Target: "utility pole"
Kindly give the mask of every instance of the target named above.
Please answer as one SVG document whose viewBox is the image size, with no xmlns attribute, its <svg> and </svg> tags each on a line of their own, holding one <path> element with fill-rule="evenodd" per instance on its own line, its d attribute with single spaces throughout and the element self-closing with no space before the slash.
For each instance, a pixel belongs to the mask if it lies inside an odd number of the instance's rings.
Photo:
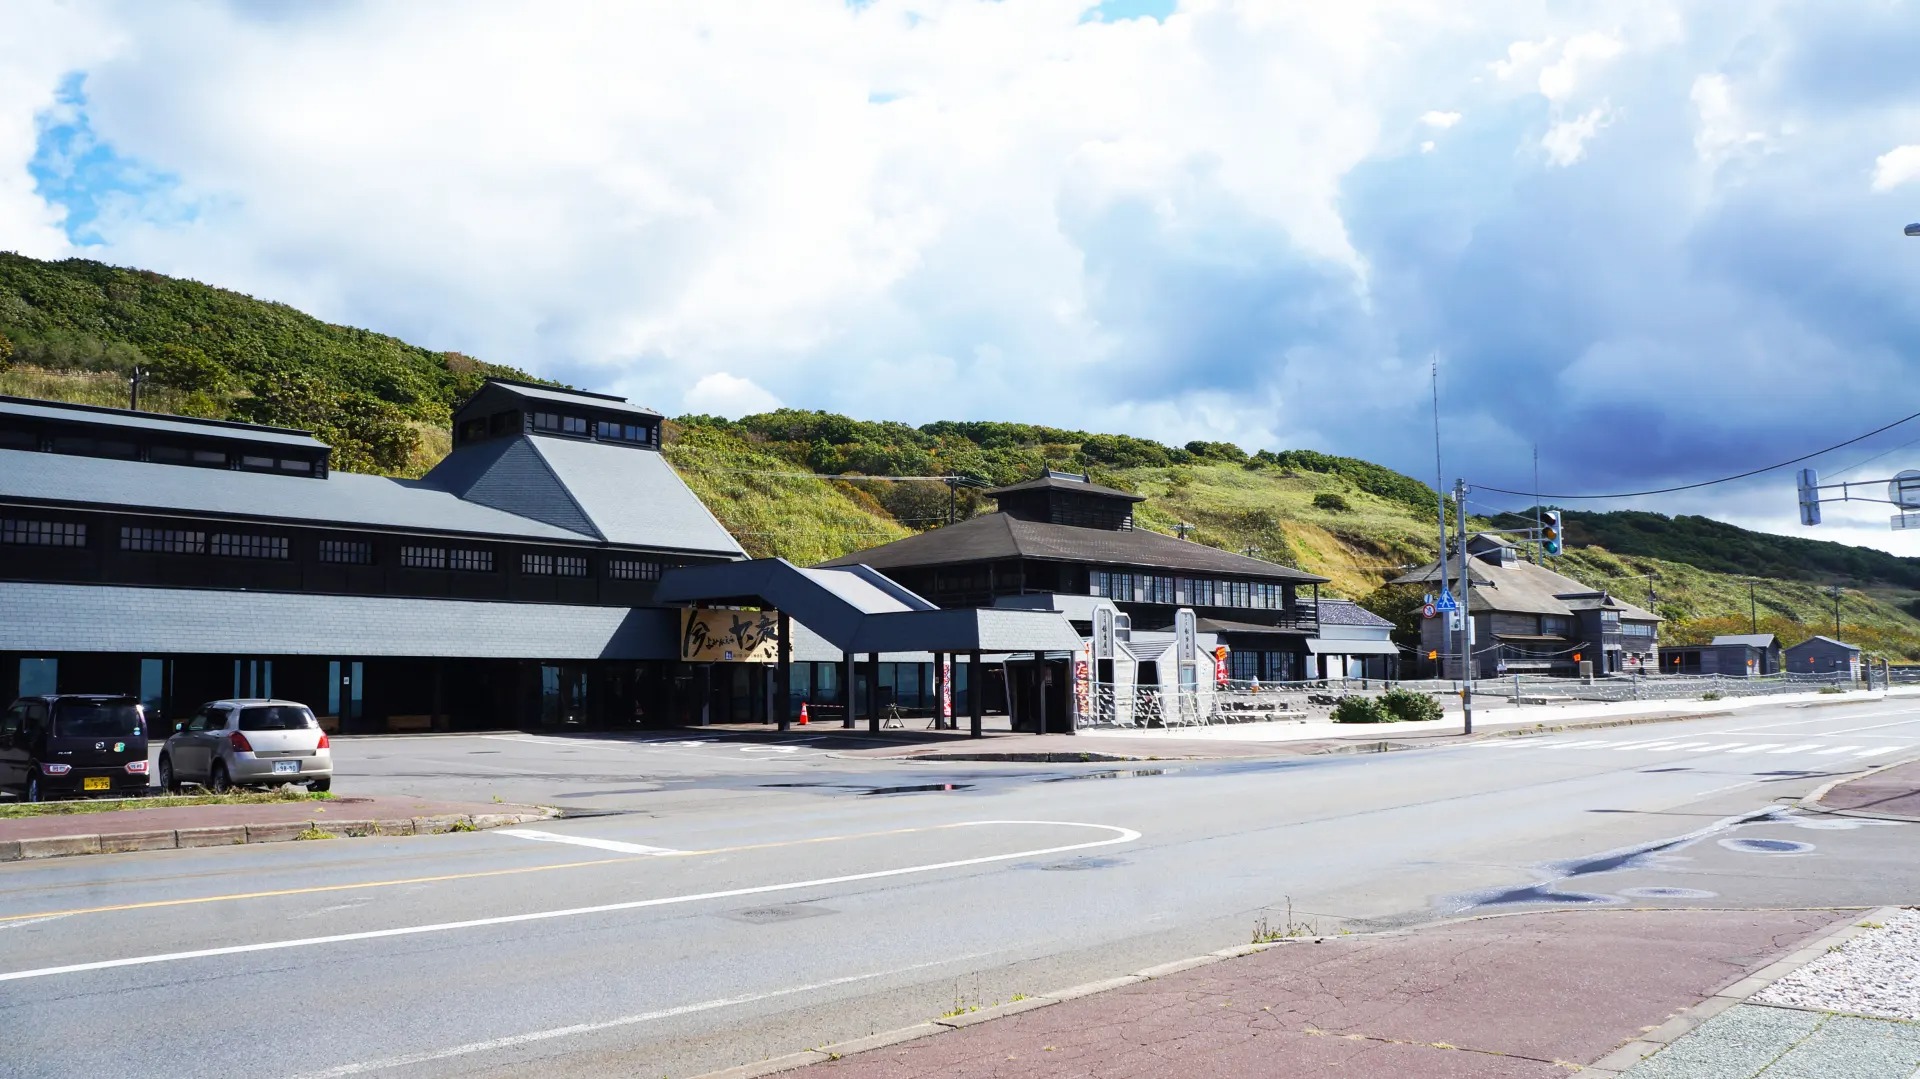
<svg viewBox="0 0 1920 1079">
<path fill-rule="evenodd" d="M 1460 547 L 1460 587 L 1456 598 L 1462 618 L 1460 650 L 1462 674 L 1463 734 L 1473 734 L 1472 694 L 1473 690 L 1473 626 L 1470 599 L 1470 572 L 1465 514 L 1467 487 L 1463 479 L 1456 479 L 1455 491 L 1457 531 Z"/>
<path fill-rule="evenodd" d="M 1436 358 L 1431 367 L 1433 412 L 1436 455 L 1436 493 L 1439 547 L 1438 578 L 1443 595 L 1447 590 L 1450 573 L 1447 537 L 1446 500 L 1441 459 L 1440 421 Z M 1443 647 L 1439 650 L 1442 657 L 1452 655 L 1452 638 L 1450 616 L 1442 625 Z M 1444 658 L 1436 666 L 1435 676 L 1444 680 Z M 1464 537 L 1464 526 L 1462 526 L 1462 558 L 1465 558 Z"/>
<path fill-rule="evenodd" d="M 1840 634 L 1840 613 L 1841 601 L 1845 591 L 1840 585 L 1829 586 L 1828 593 L 1834 601 L 1834 632 L 1836 639 Z"/>
<path fill-rule="evenodd" d="M 1533 560 L 1535 564 L 1544 566 L 1543 539 L 1540 495 L 1538 442 L 1533 445 L 1533 461 L 1535 496 L 1534 500 L 1534 533 L 1533 538 L 1535 555 Z"/>
<path fill-rule="evenodd" d="M 134 364 L 128 379 L 130 391 L 130 400 L 129 409 L 133 411 L 139 411 L 139 391 L 140 387 L 148 377 L 147 369 Z"/>
<path fill-rule="evenodd" d="M 1755 580 L 1749 577 L 1750 611 L 1750 633 L 1757 634 L 1757 600 L 1755 596 Z"/>
</svg>

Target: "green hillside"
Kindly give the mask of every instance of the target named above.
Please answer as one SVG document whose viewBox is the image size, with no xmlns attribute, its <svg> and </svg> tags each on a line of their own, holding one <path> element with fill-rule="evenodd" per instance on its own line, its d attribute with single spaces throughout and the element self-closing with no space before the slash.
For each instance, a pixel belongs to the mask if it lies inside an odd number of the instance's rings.
<svg viewBox="0 0 1920 1079">
<path fill-rule="evenodd" d="M 1414 595 L 1381 585 L 1405 567 L 1435 557 L 1434 491 L 1417 480 L 1359 459 L 1301 450 L 1248 454 L 1230 443 L 1196 441 L 1177 448 L 1128 436 L 1013 423 L 942 422 L 918 426 L 783 409 L 737 420 L 692 415 L 667 424 L 666 456 L 748 552 L 810 564 L 991 508 L 974 490 L 927 479 L 883 482 L 878 478 L 963 476 L 994 485 L 1030 478 L 1046 466 L 1090 472 L 1094 480 L 1148 496 L 1137 515 L 1141 526 L 1172 534 L 1182 524 L 1195 541 L 1297 566 L 1330 578 L 1323 592 L 1358 599 L 1412 629 Z M 84 261 L 48 263 L 0 253 L 0 393 L 117 405 L 125 403 L 125 371 L 136 362 L 152 368 L 145 406 L 185 414 L 250 419 L 313 429 L 337 447 L 342 468 L 417 476 L 446 452 L 448 410 L 488 374 L 527 377 L 515 370 L 312 319 L 296 310 L 198 284 Z M 1619 513 L 1568 513 L 1569 550 L 1556 569 L 1655 609 L 1667 619 L 1663 643 L 1691 643 L 1757 625 L 1790 641 L 1833 629 L 1828 584 L 1844 585 L 1841 635 L 1889 655 L 1920 660 L 1920 561 L 1837 544 L 1755 533 L 1699 517 Z M 1651 602 L 1643 575 L 1655 574 Z M 1747 577 L 1758 577 L 1750 607 Z"/>
</svg>

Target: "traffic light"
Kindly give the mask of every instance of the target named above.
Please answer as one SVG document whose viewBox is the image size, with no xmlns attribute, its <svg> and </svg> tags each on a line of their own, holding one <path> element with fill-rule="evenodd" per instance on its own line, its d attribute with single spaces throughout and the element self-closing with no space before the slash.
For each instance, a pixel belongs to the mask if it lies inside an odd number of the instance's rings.
<svg viewBox="0 0 1920 1079">
<path fill-rule="evenodd" d="M 1550 556 L 1559 556 L 1562 552 L 1562 529 L 1561 512 L 1557 510 L 1548 510 L 1543 513 L 1542 544 L 1544 553 Z"/>
</svg>

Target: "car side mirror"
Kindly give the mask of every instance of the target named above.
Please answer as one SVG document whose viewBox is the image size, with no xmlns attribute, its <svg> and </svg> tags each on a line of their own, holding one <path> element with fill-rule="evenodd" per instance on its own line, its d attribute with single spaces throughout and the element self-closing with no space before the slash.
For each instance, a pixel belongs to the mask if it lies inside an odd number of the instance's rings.
<svg viewBox="0 0 1920 1079">
<path fill-rule="evenodd" d="M 177 733 L 183 731 L 185 726 L 184 723 L 177 722 L 172 725 L 173 731 Z"/>
</svg>

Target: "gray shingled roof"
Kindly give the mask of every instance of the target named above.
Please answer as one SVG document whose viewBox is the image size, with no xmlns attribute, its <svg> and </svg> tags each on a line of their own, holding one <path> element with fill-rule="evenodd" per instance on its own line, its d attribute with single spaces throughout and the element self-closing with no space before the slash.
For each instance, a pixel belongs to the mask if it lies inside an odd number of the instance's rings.
<svg viewBox="0 0 1920 1079">
<path fill-rule="evenodd" d="M 742 548 L 673 470 L 662 454 L 654 450 L 616 444 L 543 436 L 526 436 L 599 533 L 612 543 L 744 556 Z"/>
<path fill-rule="evenodd" d="M 678 656 L 678 612 L 670 609 L 236 591 L 0 582 L 0 651 L 481 658 L 606 659 L 670 659 Z"/>
<path fill-rule="evenodd" d="M 1318 605 L 1318 621 L 1323 624 L 1381 628 L 1390 628 L 1395 624 L 1352 601 L 1322 597 Z"/>
<path fill-rule="evenodd" d="M 323 479 L 13 450 L 0 450 L 0 499 L 55 504 L 90 504 L 214 515 L 246 519 L 269 519 L 542 539 L 592 541 L 594 537 L 466 501 L 427 482 L 336 472 Z"/>
<path fill-rule="evenodd" d="M 584 408 L 630 414 L 655 419 L 660 418 L 662 414 L 655 410 L 630 403 L 620 398 L 553 387 L 542 387 L 501 380 L 489 380 L 487 384 L 528 400 L 546 402 L 577 408 Z"/>
<path fill-rule="evenodd" d="M 1725 645 L 1740 645 L 1765 648 L 1772 647 L 1778 642 L 1774 634 L 1759 634 L 1718 635 L 1712 638 L 1711 644 L 1716 646 Z"/>
<path fill-rule="evenodd" d="M 1145 497 L 1090 482 L 1049 475 L 1039 478 L 985 491 L 988 496 L 997 497 L 1003 494 L 1045 489 L 1097 495 L 1112 498 L 1117 498 L 1136 503 L 1145 501 Z"/>
<path fill-rule="evenodd" d="M 307 432 L 293 429 L 183 417 L 95 406 L 70 404 L 0 395 L 0 413 L 24 418 L 56 421 L 63 424 L 84 423 L 125 429 L 130 435 L 142 430 L 203 438 L 316 449 L 330 448 Z"/>
<path fill-rule="evenodd" d="M 465 500 L 596 538 L 604 536 L 527 436 L 487 440 L 463 446 L 444 459 L 424 477 L 424 483 L 450 491 Z"/>
<path fill-rule="evenodd" d="M 985 515 L 821 563 L 829 567 L 863 564 L 879 569 L 956 564 L 1014 557 L 1203 573 L 1218 573 L 1303 583 L 1320 583 L 1327 579 L 1303 571 L 1143 530 L 1108 530 L 1021 520 L 1002 513 Z"/>
<path fill-rule="evenodd" d="M 1470 561 L 1470 610 L 1530 614 L 1571 615 L 1577 610 L 1601 606 L 1600 594 L 1583 583 L 1529 562 L 1517 562 L 1504 566 L 1492 564 L 1476 557 Z M 1393 580 L 1393 584 L 1436 585 L 1440 573 L 1437 561 Z M 1658 616 L 1612 596 L 1605 601 L 1606 609 L 1619 611 L 1624 618 L 1639 621 L 1660 621 Z M 1449 568 L 1450 583 L 1457 583 L 1459 562 L 1455 558 Z"/>
</svg>

